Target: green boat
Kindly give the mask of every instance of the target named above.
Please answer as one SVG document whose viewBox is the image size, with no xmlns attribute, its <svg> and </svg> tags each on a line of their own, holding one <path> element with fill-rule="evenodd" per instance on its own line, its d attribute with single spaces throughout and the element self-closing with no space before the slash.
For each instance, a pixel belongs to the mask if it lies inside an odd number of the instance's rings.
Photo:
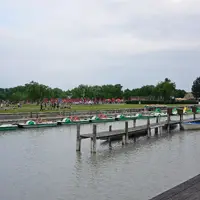
<svg viewBox="0 0 200 200">
<path fill-rule="evenodd" d="M 115 119 L 117 121 L 122 121 L 131 120 L 138 119 L 139 115 L 135 114 L 137 115 L 123 116 L 125 115 L 117 115 Z"/>
<path fill-rule="evenodd" d="M 116 121 L 115 117 L 108 117 L 101 115 L 100 117 L 98 116 L 93 116 L 90 120 L 90 122 L 95 123 L 101 123 L 112 122 Z"/>
<path fill-rule="evenodd" d="M 58 125 L 74 125 L 79 123 L 82 124 L 87 124 L 91 123 L 91 120 L 89 119 L 80 119 L 76 118 L 78 119 L 73 119 L 73 120 L 69 118 L 65 118 L 62 120 L 57 122 Z"/>
<path fill-rule="evenodd" d="M 57 123 L 55 122 L 41 122 L 37 123 L 34 121 L 30 120 L 25 123 L 23 125 L 22 123 L 17 125 L 19 126 L 17 127 L 22 128 L 36 128 L 49 127 L 53 127 L 57 126 Z"/>
<path fill-rule="evenodd" d="M 3 124 L 1 125 L 0 126 L 0 131 L 7 131 L 11 130 L 15 130 L 19 127 L 17 125 L 9 124 Z"/>
<path fill-rule="evenodd" d="M 178 115 L 177 107 L 176 109 L 175 107 L 172 111 L 172 115 Z"/>
<path fill-rule="evenodd" d="M 162 112 L 160 108 L 156 108 L 156 109 L 152 114 L 151 112 L 150 116 L 157 117 L 167 117 L 167 112 Z"/>
</svg>

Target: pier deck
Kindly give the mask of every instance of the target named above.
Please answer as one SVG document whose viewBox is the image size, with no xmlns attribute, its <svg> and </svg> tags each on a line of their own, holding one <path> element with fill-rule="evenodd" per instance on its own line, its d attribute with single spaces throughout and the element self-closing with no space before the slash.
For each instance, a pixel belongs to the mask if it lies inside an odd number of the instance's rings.
<svg viewBox="0 0 200 200">
<path fill-rule="evenodd" d="M 81 140 L 86 139 L 90 139 L 91 141 L 91 152 L 96 153 L 96 140 L 108 140 L 109 142 L 109 147 L 112 148 L 111 142 L 114 140 L 118 139 L 122 139 L 122 145 L 128 144 L 129 137 L 135 138 L 134 139 L 134 141 L 137 137 L 144 136 L 151 137 L 151 130 L 154 129 L 154 134 L 158 136 L 159 134 L 162 135 L 163 128 L 167 130 L 168 134 L 170 131 L 174 126 L 175 125 L 181 124 L 185 122 L 200 121 L 200 119 L 189 119 L 183 120 L 183 116 L 180 116 L 180 120 L 173 121 L 171 120 L 169 115 L 167 121 L 160 121 L 160 117 L 156 117 L 156 123 L 150 123 L 150 119 L 148 117 L 147 122 L 147 124 L 145 125 L 136 126 L 136 120 L 133 120 L 133 127 L 129 128 L 128 121 L 125 122 L 125 127 L 124 129 L 116 130 L 112 130 L 112 126 L 110 124 L 109 129 L 109 131 L 99 132 L 97 132 L 97 125 L 93 123 L 93 133 L 83 134 L 81 134 L 80 129 L 80 124 L 77 124 L 77 130 L 76 147 L 76 151 L 80 151 L 81 149 Z M 180 129 L 182 129 L 182 126 L 180 126 Z"/>
<path fill-rule="evenodd" d="M 107 138 L 123 135 L 125 134 L 125 129 L 121 129 L 119 130 L 107 131 L 101 132 L 97 132 L 96 137 L 96 139 L 104 140 L 105 139 L 109 139 Z M 128 128 L 128 134 L 131 135 L 135 134 L 136 136 L 139 133 L 147 131 L 148 128 L 147 125 L 140 125 L 142 126 L 131 127 L 133 128 Z M 166 121 L 165 121 L 158 123 L 154 123 L 150 124 L 149 128 L 152 129 L 153 129 L 157 128 L 162 127 L 168 124 L 173 125 L 180 124 L 180 121 L 170 121 L 169 123 Z M 82 134 L 80 135 L 81 139 L 93 138 L 93 133 L 90 133 L 86 134 Z M 200 120 L 200 119 L 193 120 L 189 119 L 186 120 L 181 121 L 183 122 L 198 121 Z"/>
<path fill-rule="evenodd" d="M 193 178 L 165 192 L 149 200 L 200 200 L 200 174 Z"/>
<path fill-rule="evenodd" d="M 119 130 L 107 131 L 101 132 L 97 132 L 96 139 L 107 139 L 107 138 L 125 134 L 125 129 L 121 129 Z M 142 126 L 138 126 L 134 128 L 129 128 L 128 130 L 129 134 L 135 134 L 146 131 L 147 129 L 147 125 L 140 125 Z M 83 134 L 79 136 L 83 139 L 92 138 L 93 136 L 93 134 L 91 133 L 87 134 Z M 155 128 L 159 126 L 164 126 L 166 122 L 163 122 L 159 124 L 156 123 L 152 124 L 151 125 L 152 129 L 153 127 Z"/>
</svg>

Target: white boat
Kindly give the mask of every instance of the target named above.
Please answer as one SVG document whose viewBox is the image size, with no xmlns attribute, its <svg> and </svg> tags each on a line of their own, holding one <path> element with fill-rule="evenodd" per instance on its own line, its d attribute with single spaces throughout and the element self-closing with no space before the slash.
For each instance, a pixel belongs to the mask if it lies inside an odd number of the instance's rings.
<svg viewBox="0 0 200 200">
<path fill-rule="evenodd" d="M 151 116 L 160 117 L 166 117 L 167 115 L 168 114 L 163 112 L 161 113 L 151 113 Z"/>
<path fill-rule="evenodd" d="M 185 130 L 200 130 L 200 122 L 191 122 L 187 123 L 182 123 L 182 128 Z"/>
<path fill-rule="evenodd" d="M 9 124 L 4 124 L 0 125 L 0 131 L 13 130 L 15 130 L 19 127 L 17 125 Z"/>
<path fill-rule="evenodd" d="M 19 126 L 17 127 L 22 128 L 34 128 L 49 127 L 53 127 L 57 126 L 57 122 L 53 122 L 49 121 L 44 122 L 40 121 L 42 122 L 37 122 L 37 123 L 34 121 L 31 120 L 27 121 L 28 122 L 22 124 L 22 123 L 17 125 Z"/>
</svg>

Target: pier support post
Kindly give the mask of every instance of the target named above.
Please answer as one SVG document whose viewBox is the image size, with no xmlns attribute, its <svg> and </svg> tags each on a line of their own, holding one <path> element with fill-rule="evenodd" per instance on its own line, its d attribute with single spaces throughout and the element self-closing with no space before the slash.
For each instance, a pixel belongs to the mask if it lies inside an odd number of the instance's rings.
<svg viewBox="0 0 200 200">
<path fill-rule="evenodd" d="M 90 140 L 90 144 L 91 154 L 93 151 L 93 138 L 91 138 Z"/>
<path fill-rule="evenodd" d="M 159 134 L 162 135 L 163 128 L 161 124 L 159 127 Z"/>
<path fill-rule="evenodd" d="M 125 145 L 125 135 L 122 135 L 122 145 Z"/>
<path fill-rule="evenodd" d="M 182 124 L 183 120 L 183 115 L 180 115 L 180 130 L 183 130 Z"/>
<path fill-rule="evenodd" d="M 170 133 L 170 115 L 168 113 L 167 126 L 167 132 Z"/>
<path fill-rule="evenodd" d="M 147 121 L 147 136 L 150 137 L 151 135 L 150 121 L 150 118 L 148 116 Z"/>
<path fill-rule="evenodd" d="M 80 124 L 77 124 L 77 132 L 76 145 L 76 151 L 80 151 L 81 149 L 81 143 L 80 130 Z"/>
<path fill-rule="evenodd" d="M 128 136 L 128 121 L 126 121 L 125 124 L 125 142 L 127 145 L 129 137 Z"/>
<path fill-rule="evenodd" d="M 136 126 L 136 119 L 134 119 L 133 122 L 133 128 L 137 127 Z"/>
<path fill-rule="evenodd" d="M 93 126 L 93 147 L 92 152 L 95 153 L 96 153 L 96 141 L 97 127 L 95 123 Z"/>
<path fill-rule="evenodd" d="M 156 119 L 156 123 L 158 126 L 159 122 L 159 116 L 157 116 Z M 156 127 L 155 130 L 155 135 L 158 135 L 158 129 L 160 128 Z"/>
<path fill-rule="evenodd" d="M 196 113 L 193 113 L 193 119 L 196 120 Z"/>
<path fill-rule="evenodd" d="M 111 139 L 112 138 L 108 138 L 109 144 L 109 149 L 111 149 L 112 148 Z"/>
<path fill-rule="evenodd" d="M 196 120 L 197 107 L 195 106 L 193 106 L 192 109 L 193 115 L 193 119 Z"/>
<path fill-rule="evenodd" d="M 112 132 L 112 125 L 110 125 L 109 128 L 109 132 Z"/>
</svg>

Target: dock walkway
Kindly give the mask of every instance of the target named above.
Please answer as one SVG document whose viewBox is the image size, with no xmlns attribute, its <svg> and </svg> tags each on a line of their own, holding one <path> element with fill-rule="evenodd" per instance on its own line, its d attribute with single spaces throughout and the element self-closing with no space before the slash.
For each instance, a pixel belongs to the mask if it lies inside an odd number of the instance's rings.
<svg viewBox="0 0 200 200">
<path fill-rule="evenodd" d="M 96 139 L 103 139 L 101 140 L 108 139 L 110 137 L 118 136 L 120 135 L 124 135 L 126 133 L 124 128 L 119 130 L 109 130 L 111 131 L 98 132 L 96 135 Z M 180 121 L 171 121 L 168 123 L 167 121 L 163 121 L 159 123 L 155 123 L 149 124 L 149 128 L 151 129 L 155 129 L 161 127 L 162 127 L 169 124 L 169 125 L 173 125 L 180 124 Z M 148 125 L 141 125 L 136 127 L 128 128 L 128 135 L 135 134 L 142 132 L 147 131 Z M 82 134 L 80 135 L 81 139 L 93 138 L 93 133 L 90 133 L 86 134 Z M 182 123 L 186 122 L 190 122 L 191 120 L 192 119 L 185 119 L 187 120 L 183 120 Z M 199 121 L 200 119 L 196 119 L 191 121 Z"/>
<path fill-rule="evenodd" d="M 200 119 L 195 119 L 197 118 L 183 120 L 182 116 L 180 116 L 180 120 L 172 121 L 169 116 L 167 121 L 160 121 L 160 117 L 156 117 L 156 123 L 154 123 L 150 124 L 150 120 L 148 117 L 147 122 L 147 124 L 145 125 L 136 126 L 136 120 L 133 120 L 133 127 L 129 128 L 129 123 L 127 120 L 125 123 L 125 127 L 124 129 L 116 130 L 112 130 L 112 126 L 110 124 L 109 129 L 109 131 L 99 132 L 97 132 L 97 125 L 93 123 L 93 132 L 91 133 L 85 134 L 81 134 L 80 129 L 80 124 L 77 124 L 77 132 L 76 147 L 76 151 L 80 151 L 81 149 L 81 140 L 86 139 L 90 139 L 91 141 L 91 152 L 96 153 L 96 140 L 105 140 L 109 141 L 109 146 L 111 149 L 111 142 L 116 139 L 122 139 L 122 145 L 128 144 L 128 141 L 130 137 L 134 138 L 134 141 L 137 137 L 144 136 L 151 137 L 151 130 L 154 129 L 155 136 L 156 135 L 161 135 L 163 130 L 163 127 L 169 133 L 172 128 L 177 125 L 180 124 L 180 125 L 185 122 L 198 121 L 200 121 Z M 180 128 L 181 130 L 181 125 Z"/>
<path fill-rule="evenodd" d="M 161 194 L 149 200 L 200 200 L 200 174 L 194 177 L 195 178 L 190 179 L 183 183 Z"/>
</svg>

